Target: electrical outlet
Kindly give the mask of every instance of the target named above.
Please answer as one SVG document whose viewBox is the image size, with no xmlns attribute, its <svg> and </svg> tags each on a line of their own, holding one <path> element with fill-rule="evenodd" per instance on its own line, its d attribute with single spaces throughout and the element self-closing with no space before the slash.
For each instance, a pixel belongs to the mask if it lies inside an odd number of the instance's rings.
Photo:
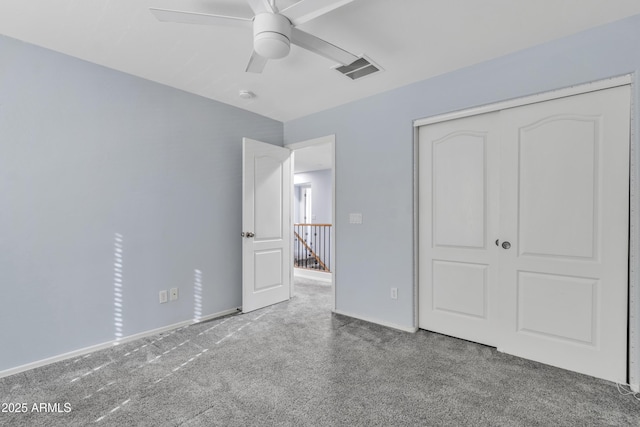
<svg viewBox="0 0 640 427">
<path fill-rule="evenodd" d="M 171 288 L 170 291 L 170 300 L 173 301 L 178 300 L 178 288 Z"/>
<path fill-rule="evenodd" d="M 398 291 L 397 288 L 393 287 L 392 289 L 391 287 L 391 291 L 390 295 L 391 299 L 397 299 L 398 295 L 397 296 Z"/>
<path fill-rule="evenodd" d="M 161 290 L 159 293 L 159 301 L 161 304 L 169 302 L 168 301 L 168 294 L 166 290 Z"/>
</svg>

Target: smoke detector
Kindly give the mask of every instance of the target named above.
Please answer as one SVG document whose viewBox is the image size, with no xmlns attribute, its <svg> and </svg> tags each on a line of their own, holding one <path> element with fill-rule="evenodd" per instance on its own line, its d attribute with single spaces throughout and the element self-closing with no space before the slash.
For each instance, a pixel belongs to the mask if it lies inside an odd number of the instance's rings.
<svg viewBox="0 0 640 427">
<path fill-rule="evenodd" d="M 240 90 L 239 93 L 239 97 L 243 99 L 252 99 L 256 97 L 256 94 L 251 91 L 247 90 Z"/>
</svg>

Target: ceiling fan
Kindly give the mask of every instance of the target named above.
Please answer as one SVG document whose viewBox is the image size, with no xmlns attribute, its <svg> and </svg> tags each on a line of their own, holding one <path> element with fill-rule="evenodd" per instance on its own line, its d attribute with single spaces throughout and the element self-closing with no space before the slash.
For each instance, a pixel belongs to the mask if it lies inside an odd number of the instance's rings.
<svg viewBox="0 0 640 427">
<path fill-rule="evenodd" d="M 207 25 L 233 25 L 249 27 L 253 27 L 253 53 L 246 68 L 246 72 L 261 73 L 269 59 L 276 59 L 283 58 L 288 55 L 291 43 L 344 65 L 349 65 L 360 58 L 326 41 L 301 30 L 296 27 L 353 1 L 354 0 L 301 0 L 282 10 L 278 10 L 275 4 L 275 0 L 246 0 L 256 16 L 251 18 L 219 15 L 166 9 L 149 8 L 159 21 Z"/>
</svg>

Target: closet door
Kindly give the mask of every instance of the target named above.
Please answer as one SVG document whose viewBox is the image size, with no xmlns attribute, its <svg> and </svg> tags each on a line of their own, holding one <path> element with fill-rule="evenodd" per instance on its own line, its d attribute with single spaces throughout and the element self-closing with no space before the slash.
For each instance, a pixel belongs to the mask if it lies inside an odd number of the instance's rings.
<svg viewBox="0 0 640 427">
<path fill-rule="evenodd" d="M 496 333 L 497 268 L 496 257 L 501 253 L 494 243 L 498 230 L 498 162 L 499 146 L 497 122 L 498 112 L 420 127 L 419 135 L 419 327 L 425 329 L 494 346 L 498 344 Z"/>
<path fill-rule="evenodd" d="M 504 320 L 498 349 L 511 354 L 614 381 L 626 382 L 628 213 L 630 88 L 626 86 L 501 111 L 500 220 L 500 280 L 499 303 Z"/>
</svg>

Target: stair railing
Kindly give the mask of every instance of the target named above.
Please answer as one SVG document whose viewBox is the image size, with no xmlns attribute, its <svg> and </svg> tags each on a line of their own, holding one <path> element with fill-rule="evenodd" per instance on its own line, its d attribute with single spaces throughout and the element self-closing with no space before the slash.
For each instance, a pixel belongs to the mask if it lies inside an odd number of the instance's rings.
<svg viewBox="0 0 640 427">
<path fill-rule="evenodd" d="M 331 224 L 294 224 L 294 266 L 298 268 L 303 268 L 326 272 L 330 272 L 331 244 Z"/>
</svg>

